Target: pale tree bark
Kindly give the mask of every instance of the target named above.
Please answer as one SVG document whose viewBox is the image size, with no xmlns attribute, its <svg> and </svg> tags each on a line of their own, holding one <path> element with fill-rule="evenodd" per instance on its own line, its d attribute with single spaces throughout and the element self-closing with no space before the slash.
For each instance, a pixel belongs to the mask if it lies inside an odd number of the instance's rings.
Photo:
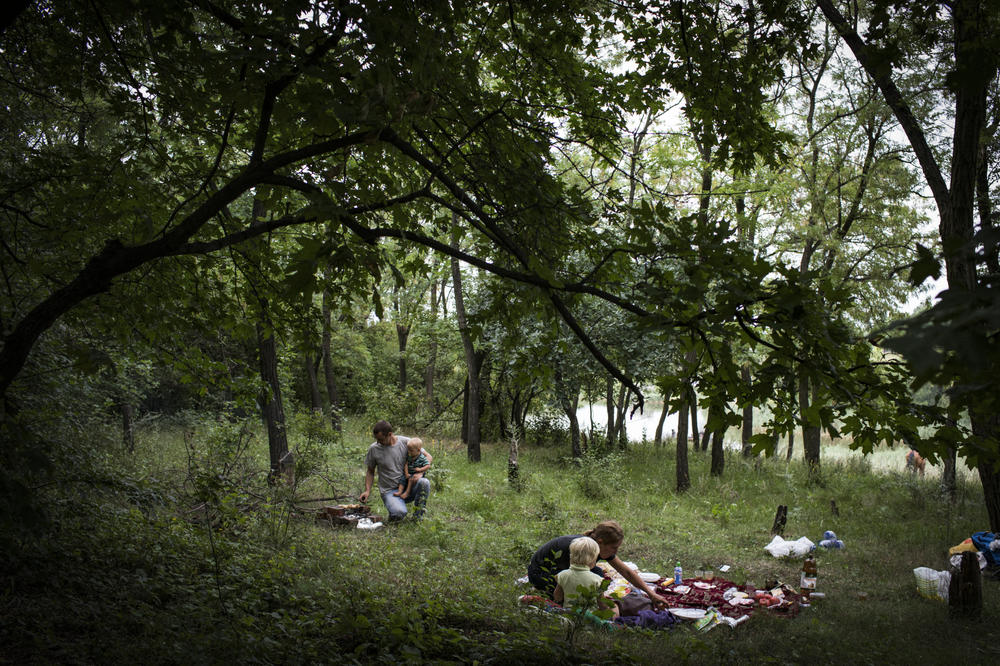
<svg viewBox="0 0 1000 666">
<path fill-rule="evenodd" d="M 508 457 L 508 483 L 515 489 L 520 490 L 522 486 L 520 478 L 519 459 L 520 431 L 515 431 L 515 436 L 510 438 Z"/>
<path fill-rule="evenodd" d="M 616 425 L 615 432 L 617 445 L 623 449 L 627 448 L 628 441 L 627 434 L 627 412 L 628 408 L 627 395 L 627 388 L 623 383 L 619 388 L 618 399 L 616 403 Z"/>
</svg>

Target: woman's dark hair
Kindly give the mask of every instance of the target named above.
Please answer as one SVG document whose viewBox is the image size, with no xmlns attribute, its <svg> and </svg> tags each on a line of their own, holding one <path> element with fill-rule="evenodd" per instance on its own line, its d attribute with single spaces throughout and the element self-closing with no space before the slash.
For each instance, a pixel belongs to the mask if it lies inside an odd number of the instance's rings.
<svg viewBox="0 0 1000 666">
<path fill-rule="evenodd" d="M 605 544 L 614 544 L 619 543 L 623 540 L 624 534 L 623 530 L 617 522 L 612 520 L 606 520 L 601 522 L 593 529 L 585 533 L 585 535 L 595 540 Z"/>
</svg>

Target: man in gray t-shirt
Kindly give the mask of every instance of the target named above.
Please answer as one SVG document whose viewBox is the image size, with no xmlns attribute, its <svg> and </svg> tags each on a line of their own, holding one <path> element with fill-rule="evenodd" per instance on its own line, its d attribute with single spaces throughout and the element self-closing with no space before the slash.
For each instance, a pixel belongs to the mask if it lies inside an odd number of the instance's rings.
<svg viewBox="0 0 1000 666">
<path fill-rule="evenodd" d="M 414 502 L 414 518 L 421 518 L 425 512 L 427 499 L 430 489 L 430 484 L 426 477 L 418 480 L 409 496 L 404 499 L 393 494 L 399 486 L 400 481 L 404 476 L 404 470 L 406 463 L 408 437 L 394 435 L 391 424 L 383 420 L 375 424 L 373 432 L 376 441 L 370 445 L 365 457 L 366 472 L 363 491 L 359 496 L 360 501 L 367 502 L 373 485 L 376 467 L 378 471 L 378 489 L 391 521 L 400 520 L 407 515 L 407 503 Z"/>
</svg>

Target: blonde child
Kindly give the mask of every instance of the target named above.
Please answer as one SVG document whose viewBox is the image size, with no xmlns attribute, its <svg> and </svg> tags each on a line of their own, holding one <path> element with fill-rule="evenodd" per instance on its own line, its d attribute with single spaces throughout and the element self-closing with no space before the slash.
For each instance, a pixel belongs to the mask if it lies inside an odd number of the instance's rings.
<svg viewBox="0 0 1000 666">
<path fill-rule="evenodd" d="M 404 467 L 404 476 L 400 478 L 398 490 L 392 494 L 403 499 L 408 498 L 418 480 L 422 478 L 431 465 L 432 458 L 422 447 L 422 439 L 414 437 L 407 441 L 407 455 Z"/>
<path fill-rule="evenodd" d="M 584 536 L 573 540 L 569 545 L 570 568 L 559 572 L 556 577 L 557 584 L 553 594 L 554 601 L 561 605 L 572 604 L 580 598 L 580 588 L 597 589 L 604 579 L 590 570 L 596 565 L 600 549 L 599 544 L 592 538 Z M 598 599 L 598 607 L 603 610 L 610 608 L 616 617 L 619 613 L 617 605 L 609 603 L 602 595 Z"/>
</svg>

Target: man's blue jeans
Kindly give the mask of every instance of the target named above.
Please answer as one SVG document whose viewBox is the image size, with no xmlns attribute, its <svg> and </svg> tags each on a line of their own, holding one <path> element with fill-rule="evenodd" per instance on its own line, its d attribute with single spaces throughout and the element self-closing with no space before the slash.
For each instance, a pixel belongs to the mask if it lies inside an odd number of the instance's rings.
<svg viewBox="0 0 1000 666">
<path fill-rule="evenodd" d="M 388 521 L 402 520 L 407 514 L 407 503 L 414 503 L 414 510 L 413 517 L 418 520 L 425 514 L 426 504 L 430 491 L 430 481 L 424 476 L 417 481 L 411 493 L 405 500 L 393 494 L 397 489 L 382 493 L 382 499 L 388 513 Z"/>
</svg>

